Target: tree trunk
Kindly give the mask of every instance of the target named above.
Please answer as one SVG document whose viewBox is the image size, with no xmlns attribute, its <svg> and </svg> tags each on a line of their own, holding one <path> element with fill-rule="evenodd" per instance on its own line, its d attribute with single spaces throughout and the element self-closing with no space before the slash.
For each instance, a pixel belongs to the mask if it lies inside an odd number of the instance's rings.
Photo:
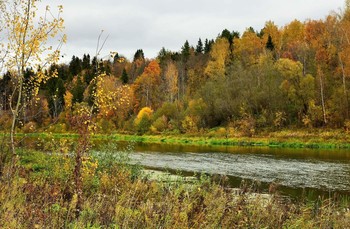
<svg viewBox="0 0 350 229">
<path fill-rule="evenodd" d="M 75 156 L 74 180 L 75 186 L 75 193 L 77 197 L 77 201 L 75 209 L 75 215 L 78 219 L 80 215 L 82 210 L 84 201 L 83 196 L 83 183 L 82 176 L 83 158 L 86 153 L 87 153 L 90 142 L 89 124 L 91 119 L 91 115 L 88 115 L 84 114 L 80 116 L 79 115 L 72 120 L 74 120 L 73 125 L 75 125 L 78 130 L 79 134 L 79 138 Z"/>
<path fill-rule="evenodd" d="M 19 112 L 21 104 L 23 87 L 23 80 L 24 80 L 23 76 L 25 68 L 25 47 L 28 29 L 29 25 L 31 2 L 30 0 L 27 0 L 27 8 L 25 13 L 26 15 L 26 23 L 24 27 L 23 35 L 20 42 L 23 47 L 21 51 L 20 65 L 18 67 L 17 71 L 19 79 L 19 87 L 18 91 L 19 91 L 16 105 L 15 110 L 12 110 L 13 117 L 12 122 L 10 135 L 12 152 L 13 156 L 16 156 L 15 147 L 15 142 L 14 137 L 15 133 L 16 123 L 18 119 Z"/>
<path fill-rule="evenodd" d="M 320 67 L 318 70 L 318 72 L 320 83 L 320 87 L 321 101 L 323 114 L 323 118 L 324 124 L 327 124 L 326 113 L 325 101 L 324 96 L 324 90 L 323 73 L 321 71 Z"/>
<path fill-rule="evenodd" d="M 21 76 L 19 76 L 19 85 L 17 102 L 14 111 L 12 108 L 12 121 L 10 134 L 11 142 L 11 147 L 13 156 L 17 155 L 16 154 L 15 147 L 15 132 L 18 115 L 20 108 L 22 97 L 23 84 L 23 80 Z"/>
<path fill-rule="evenodd" d="M 349 103 L 347 94 L 346 81 L 346 76 L 343 62 L 340 55 L 338 55 L 339 57 L 339 61 L 342 71 L 343 90 L 344 95 L 345 99 L 345 104 L 346 102 L 345 107 L 346 105 L 345 110 L 346 119 L 350 118 L 349 117 Z"/>
</svg>

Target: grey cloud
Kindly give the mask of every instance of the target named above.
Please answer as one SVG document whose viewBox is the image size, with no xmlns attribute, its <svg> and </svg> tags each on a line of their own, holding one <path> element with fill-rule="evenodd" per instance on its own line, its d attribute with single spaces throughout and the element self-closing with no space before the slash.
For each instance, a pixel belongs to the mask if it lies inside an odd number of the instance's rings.
<svg viewBox="0 0 350 229">
<path fill-rule="evenodd" d="M 269 19 L 279 26 L 283 26 L 295 18 L 302 20 L 309 18 L 321 19 L 331 10 L 336 10 L 343 5 L 344 0 L 297 0 L 293 1 L 287 0 L 247 0 L 243 1 L 227 0 L 197 0 L 117 0 L 84 1 L 80 0 L 51 0 L 53 5 L 63 4 L 68 38 L 68 42 L 64 50 L 68 57 L 74 54 L 81 55 L 85 52 L 95 53 L 97 37 L 101 29 L 105 29 L 105 34 L 110 36 L 104 49 L 104 55 L 110 51 L 118 51 L 130 58 L 137 49 L 143 48 L 147 57 L 154 57 L 163 46 L 174 51 L 180 49 L 186 39 L 194 46 L 199 38 L 214 38 L 225 28 L 242 32 L 248 27 L 252 26 L 259 31 Z"/>
</svg>

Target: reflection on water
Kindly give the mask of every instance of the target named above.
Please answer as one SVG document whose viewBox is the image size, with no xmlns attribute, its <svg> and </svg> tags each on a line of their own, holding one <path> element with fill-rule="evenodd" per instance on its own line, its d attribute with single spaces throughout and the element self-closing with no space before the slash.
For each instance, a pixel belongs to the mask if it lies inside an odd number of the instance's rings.
<svg viewBox="0 0 350 229">
<path fill-rule="evenodd" d="M 142 165 L 149 167 L 160 169 L 167 169 L 191 172 L 227 175 L 230 179 L 236 181 L 235 185 L 243 179 L 253 180 L 267 183 L 276 182 L 282 185 L 287 193 L 296 192 L 300 193 L 304 190 L 313 191 L 324 194 L 330 191 L 345 193 L 350 193 L 350 152 L 346 150 L 303 149 L 292 149 L 261 147 L 193 146 L 170 145 L 154 144 L 135 144 L 135 152 L 131 154 L 131 158 Z"/>
<path fill-rule="evenodd" d="M 264 182 L 277 182 L 284 186 L 299 188 L 313 188 L 327 190 L 350 190 L 350 164 L 347 163 L 318 161 L 314 159 L 310 160 L 275 157 L 274 155 L 261 154 L 223 153 L 213 153 L 209 152 L 203 153 L 195 153 L 191 152 L 187 153 L 159 152 L 139 152 L 131 154 L 131 158 L 135 161 L 145 166 L 151 167 L 201 173 L 219 174 Z"/>
<path fill-rule="evenodd" d="M 232 180 L 239 181 L 243 179 L 254 180 L 267 183 L 276 182 L 284 186 L 296 190 L 306 189 L 320 191 L 337 191 L 350 193 L 350 152 L 346 150 L 299 149 L 292 149 L 261 147 L 206 146 L 197 146 L 177 145 L 155 144 L 133 143 L 134 150 L 130 156 L 135 163 L 138 162 L 142 165 L 158 169 L 167 169 L 191 172 L 227 175 Z M 94 150 L 99 150 L 103 146 L 114 141 L 108 140 L 98 140 L 94 141 Z M 35 149 L 49 143 L 47 141 L 43 144 L 38 144 L 38 139 L 34 140 L 27 139 L 24 143 L 27 148 L 31 143 Z M 116 142 L 121 149 L 131 144 L 127 142 Z M 71 139 L 73 148 L 76 139 Z"/>
</svg>

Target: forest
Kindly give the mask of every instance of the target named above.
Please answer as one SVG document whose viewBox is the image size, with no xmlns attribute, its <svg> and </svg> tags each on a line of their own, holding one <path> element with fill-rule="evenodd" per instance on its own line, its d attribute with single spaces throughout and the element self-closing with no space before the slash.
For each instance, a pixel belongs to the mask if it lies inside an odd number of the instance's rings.
<svg viewBox="0 0 350 229">
<path fill-rule="evenodd" d="M 350 228 L 349 157 L 350 106 L 349 102 L 350 56 L 350 0 L 346 0 L 344 9 L 331 13 L 321 20 L 292 21 L 282 27 L 269 20 L 260 31 L 249 26 L 243 33 L 230 29 L 221 30 L 215 39 L 199 38 L 197 44 L 184 43 L 179 51 L 171 51 L 163 47 L 155 58 L 149 60 L 142 49 L 137 49 L 132 60 L 114 51 L 106 58 L 99 57 L 105 42 L 98 37 L 96 52 L 72 57 L 69 63 L 60 62 L 62 45 L 68 40 L 64 32 L 63 5 L 38 12 L 40 0 L 0 1 L 0 228 Z M 171 162 L 190 161 L 189 156 L 200 155 L 201 159 L 191 159 L 203 167 L 213 166 L 214 173 L 203 170 L 182 170 L 168 167 Z M 152 152 L 152 162 L 165 156 L 174 156 L 170 148 L 176 151 L 176 159 L 165 158 L 165 168 L 140 163 L 147 160 L 144 153 L 135 149 L 141 146 Z M 227 170 L 218 172 L 220 168 L 240 168 L 228 175 Z M 284 143 L 286 131 L 292 138 L 289 143 Z M 246 139 L 257 140 L 257 144 L 247 144 Z M 314 133 L 316 138 L 304 145 Z M 51 46 L 53 40 L 57 40 L 57 47 Z M 249 174 L 260 175 L 256 179 Z M 200 144 L 209 144 L 205 149 Z M 217 155 L 219 164 L 212 155 Z M 235 187 L 232 181 L 239 182 Z"/>
<path fill-rule="evenodd" d="M 350 8 L 346 7 L 341 13 L 329 13 L 323 20 L 292 21 L 284 26 L 279 26 L 268 20 L 260 31 L 250 27 L 242 34 L 225 29 L 214 39 L 199 39 L 197 44 L 190 44 L 186 40 L 181 49 L 176 52 L 161 48 L 156 59 L 147 59 L 142 49 L 137 50 L 133 59 L 129 60 L 118 53 L 111 53 L 110 58 L 100 59 L 97 55 L 86 54 L 82 57 L 72 56 L 70 63 L 53 63 L 47 68 L 27 66 L 24 72 L 24 89 L 21 103 L 23 107 L 18 114 L 17 129 L 24 132 L 47 131 L 60 133 L 72 131 L 71 120 L 77 107 L 96 105 L 93 108 L 93 120 L 96 125 L 96 130 L 101 133 L 117 132 L 134 134 L 189 133 L 200 133 L 218 127 L 239 131 L 245 136 L 251 136 L 263 129 L 274 130 L 284 128 L 350 128 L 349 106 L 350 48 Z M 17 98 L 16 86 L 18 79 L 16 72 L 8 70 L 0 80 L 0 130 L 5 131 L 11 127 L 11 108 Z M 39 82 L 38 72 L 45 72 L 53 77 Z M 36 90 L 34 85 L 40 85 Z"/>
</svg>

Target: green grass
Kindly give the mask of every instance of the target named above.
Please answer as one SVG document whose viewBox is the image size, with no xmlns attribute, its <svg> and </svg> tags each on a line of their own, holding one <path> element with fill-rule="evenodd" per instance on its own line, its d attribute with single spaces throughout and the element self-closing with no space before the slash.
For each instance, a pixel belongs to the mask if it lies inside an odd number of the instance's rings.
<svg viewBox="0 0 350 229">
<path fill-rule="evenodd" d="M 293 148 L 311 148 L 334 149 L 350 149 L 350 135 L 341 130 L 316 130 L 284 130 L 273 132 L 267 132 L 259 134 L 253 137 L 243 137 L 239 136 L 229 137 L 212 136 L 211 132 L 201 134 L 167 135 L 143 135 L 111 134 L 96 134 L 92 136 L 92 139 L 110 139 L 120 141 L 128 141 L 150 143 L 172 144 L 193 145 L 234 146 L 259 146 L 270 147 Z M 73 133 L 19 133 L 18 137 L 58 138 L 78 138 L 78 135 Z M 0 134 L 0 136 L 4 136 L 4 134 Z"/>
</svg>

